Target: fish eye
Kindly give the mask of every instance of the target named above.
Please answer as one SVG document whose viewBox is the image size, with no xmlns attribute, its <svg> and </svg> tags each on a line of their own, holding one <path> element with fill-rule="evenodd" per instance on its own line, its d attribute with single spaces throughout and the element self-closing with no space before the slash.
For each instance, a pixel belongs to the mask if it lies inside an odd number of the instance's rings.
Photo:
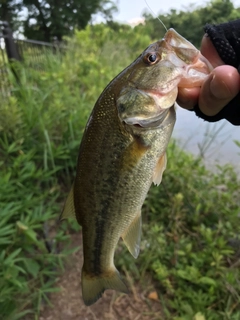
<svg viewBox="0 0 240 320">
<path fill-rule="evenodd" d="M 148 58 L 149 61 L 151 62 L 155 62 L 157 58 L 157 55 L 155 54 L 151 54 Z"/>
<path fill-rule="evenodd" d="M 159 60 L 159 55 L 156 53 L 151 53 L 147 54 L 144 58 L 145 63 L 146 63 L 150 65 L 154 64 L 155 63 Z"/>
</svg>

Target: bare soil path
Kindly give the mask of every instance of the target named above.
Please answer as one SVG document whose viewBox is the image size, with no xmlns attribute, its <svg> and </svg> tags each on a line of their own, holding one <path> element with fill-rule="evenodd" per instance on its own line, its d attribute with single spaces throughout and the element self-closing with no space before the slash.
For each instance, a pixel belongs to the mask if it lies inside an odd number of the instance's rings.
<svg viewBox="0 0 240 320">
<path fill-rule="evenodd" d="M 57 285 L 60 289 L 60 291 L 51 294 L 49 297 L 53 307 L 46 305 L 44 306 L 40 316 L 39 320 L 163 320 L 160 301 L 158 300 L 152 283 L 146 279 L 146 285 L 135 284 L 129 277 L 128 281 L 131 292 L 129 295 L 121 294 L 111 290 L 108 290 L 104 293 L 102 298 L 93 305 L 89 307 L 86 307 L 83 302 L 81 296 L 81 270 L 83 258 L 81 249 L 70 256 L 69 255 L 65 271 L 57 281 Z M 79 235 L 74 234 L 72 237 L 72 246 L 78 246 L 81 240 Z"/>
</svg>

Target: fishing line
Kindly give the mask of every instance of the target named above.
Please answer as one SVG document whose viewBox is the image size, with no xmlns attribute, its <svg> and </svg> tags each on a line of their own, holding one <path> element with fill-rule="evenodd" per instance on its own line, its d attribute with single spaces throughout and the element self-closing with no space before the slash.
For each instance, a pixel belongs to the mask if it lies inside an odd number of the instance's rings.
<svg viewBox="0 0 240 320">
<path fill-rule="evenodd" d="M 145 3 L 152 14 L 154 17 L 155 15 L 155 19 L 156 17 L 165 29 L 167 32 L 168 30 L 163 22 L 164 21 L 160 21 L 162 20 L 156 15 L 147 2 L 147 0 L 143 0 L 145 1 Z"/>
</svg>

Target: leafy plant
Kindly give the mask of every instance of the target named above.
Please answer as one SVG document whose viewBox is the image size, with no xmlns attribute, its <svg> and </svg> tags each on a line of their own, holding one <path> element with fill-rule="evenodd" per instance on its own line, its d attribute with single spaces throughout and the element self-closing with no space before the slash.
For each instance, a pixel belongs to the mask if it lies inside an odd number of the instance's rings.
<svg viewBox="0 0 240 320">
<path fill-rule="evenodd" d="M 56 289 L 54 284 L 59 266 L 63 266 L 63 258 L 69 251 L 57 252 L 60 242 L 65 247 L 67 239 L 66 225 L 59 227 L 56 222 L 73 179 L 80 140 L 88 117 L 97 98 L 109 81 L 138 56 L 151 41 L 143 26 L 133 28 L 117 24 L 88 26 L 85 31 L 76 31 L 73 39 L 68 39 L 68 50 L 62 55 L 49 54 L 40 69 L 34 70 L 29 67 L 29 63 L 17 66 L 20 80 L 20 86 L 12 76 L 10 92 L 13 94 L 0 105 L 0 286 L 0 317 L 12 320 L 23 318 L 31 311 L 37 318 L 42 299 L 48 300 L 48 293 Z M 146 271 L 152 275 L 161 299 L 166 319 L 190 320 L 240 319 L 239 292 L 239 179 L 231 166 L 218 167 L 217 175 L 208 171 L 199 159 L 179 149 L 173 140 L 168 150 L 168 167 L 164 175 L 162 184 L 158 187 L 152 187 L 143 208 L 143 224 L 142 251 L 135 262 L 123 246 L 117 258 L 117 266 L 128 269 L 134 277 L 143 281 Z M 78 224 L 73 224 L 73 230 L 79 230 Z"/>
<path fill-rule="evenodd" d="M 138 272 L 135 271 L 136 267 L 131 267 L 132 272 L 143 280 L 145 272 L 150 272 L 156 280 L 156 286 L 165 304 L 165 313 L 166 319 L 185 320 L 191 320 L 200 315 L 205 319 L 211 320 L 224 319 L 238 319 L 240 312 L 240 290 L 239 257 L 240 242 L 239 231 L 239 182 L 233 168 L 229 166 L 219 167 L 217 174 L 207 171 L 201 161 L 179 149 L 173 140 L 168 150 L 168 167 L 163 177 L 162 184 L 158 187 L 152 187 L 144 206 L 143 215 L 144 220 L 142 250 L 136 263 Z M 121 265 L 130 260 L 124 257 L 120 262 Z"/>
</svg>

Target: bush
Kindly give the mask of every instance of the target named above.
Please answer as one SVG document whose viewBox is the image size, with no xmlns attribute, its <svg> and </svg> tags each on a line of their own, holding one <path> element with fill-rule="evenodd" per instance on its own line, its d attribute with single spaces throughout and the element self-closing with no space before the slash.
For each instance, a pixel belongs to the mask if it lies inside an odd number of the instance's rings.
<svg viewBox="0 0 240 320">
<path fill-rule="evenodd" d="M 117 33 L 111 28 L 103 25 L 88 27 L 85 31 L 77 32 L 73 39 L 68 39 L 67 49 L 63 55 L 58 54 L 54 55 L 49 52 L 37 69 L 30 68 L 32 52 L 30 48 L 27 52 L 27 58 L 23 64 L 14 64 L 20 80 L 20 86 L 10 73 L 10 78 L 12 95 L 2 101 L 0 108 L 0 163 L 1 167 L 0 186 L 0 317 L 13 320 L 21 318 L 30 312 L 38 314 L 42 299 L 48 300 L 47 293 L 56 289 L 53 284 L 62 265 L 62 259 L 69 251 L 64 250 L 59 254 L 57 250 L 60 241 L 66 246 L 65 226 L 57 227 L 56 222 L 73 180 L 80 141 L 87 119 L 98 96 L 110 80 L 135 58 L 148 43 L 148 37 L 137 36 L 130 27 L 116 25 Z M 132 47 L 128 46 L 131 39 Z M 72 227 L 77 228 L 76 223 Z M 136 52 L 138 46 L 140 51 Z"/>
<path fill-rule="evenodd" d="M 0 310 L 2 318 L 14 320 L 23 317 L 29 312 L 38 313 L 42 299 L 48 300 L 47 293 L 53 290 L 58 268 L 67 252 L 57 253 L 58 242 L 66 243 L 65 226 L 56 227 L 56 221 L 74 176 L 79 144 L 87 119 L 96 100 L 108 82 L 133 60 L 150 42 L 149 37 L 129 27 L 113 24 L 112 26 L 96 25 L 76 33 L 74 39 L 68 39 L 68 49 L 63 56 L 49 54 L 45 62 L 45 68 L 35 71 L 26 65 L 17 65 L 21 86 L 12 79 L 12 96 L 0 105 L 0 195 Z M 222 319 L 239 319 L 239 273 L 238 269 L 239 227 L 239 182 L 232 167 L 219 167 L 217 174 L 209 173 L 199 160 L 180 150 L 173 141 L 168 150 L 168 167 L 164 175 L 162 184 L 158 187 L 152 187 L 143 208 L 143 217 L 144 221 L 141 253 L 135 265 L 129 253 L 119 255 L 117 263 L 120 267 L 126 266 L 136 278 L 144 279 L 145 272 L 150 272 L 154 278 L 163 303 L 166 319 L 200 319 L 204 317 L 209 320 Z"/>
<path fill-rule="evenodd" d="M 63 241 L 67 238 L 60 229 L 53 238 L 48 238 L 49 234 L 46 229 L 50 227 L 59 211 L 59 207 L 56 202 L 59 197 L 60 190 L 55 181 L 55 188 L 53 187 L 54 177 L 53 172 L 49 172 L 37 167 L 34 157 L 34 152 L 22 150 L 22 143 L 20 140 L 8 145 L 6 141 L 0 140 L 1 144 L 1 159 L 6 160 L 1 164 L 2 168 L 0 178 L 0 192 L 1 196 L 0 207 L 0 307 L 1 318 L 14 320 L 19 318 L 32 311 L 33 305 L 35 310 L 39 310 L 41 301 L 47 293 L 54 290 L 53 285 L 53 280 L 57 275 L 62 264 L 61 259 L 66 253 L 57 254 L 56 247 L 59 240 Z"/>
<path fill-rule="evenodd" d="M 136 263 L 137 267 L 130 267 L 134 275 L 143 279 L 145 272 L 150 272 L 156 280 L 155 284 L 163 303 L 166 319 L 183 320 L 197 319 L 198 316 L 208 320 L 231 319 L 240 319 L 240 286 L 239 263 L 240 243 L 239 230 L 239 183 L 236 174 L 231 166 L 219 167 L 217 174 L 207 171 L 201 161 L 179 149 L 174 141 L 168 147 L 168 166 L 164 174 L 162 184 L 158 187 L 152 187 L 144 205 L 143 212 L 144 223 L 143 227 L 142 250 Z M 119 261 L 121 266 L 126 262 L 130 263 L 129 256 L 125 262 L 125 257 Z"/>
</svg>

